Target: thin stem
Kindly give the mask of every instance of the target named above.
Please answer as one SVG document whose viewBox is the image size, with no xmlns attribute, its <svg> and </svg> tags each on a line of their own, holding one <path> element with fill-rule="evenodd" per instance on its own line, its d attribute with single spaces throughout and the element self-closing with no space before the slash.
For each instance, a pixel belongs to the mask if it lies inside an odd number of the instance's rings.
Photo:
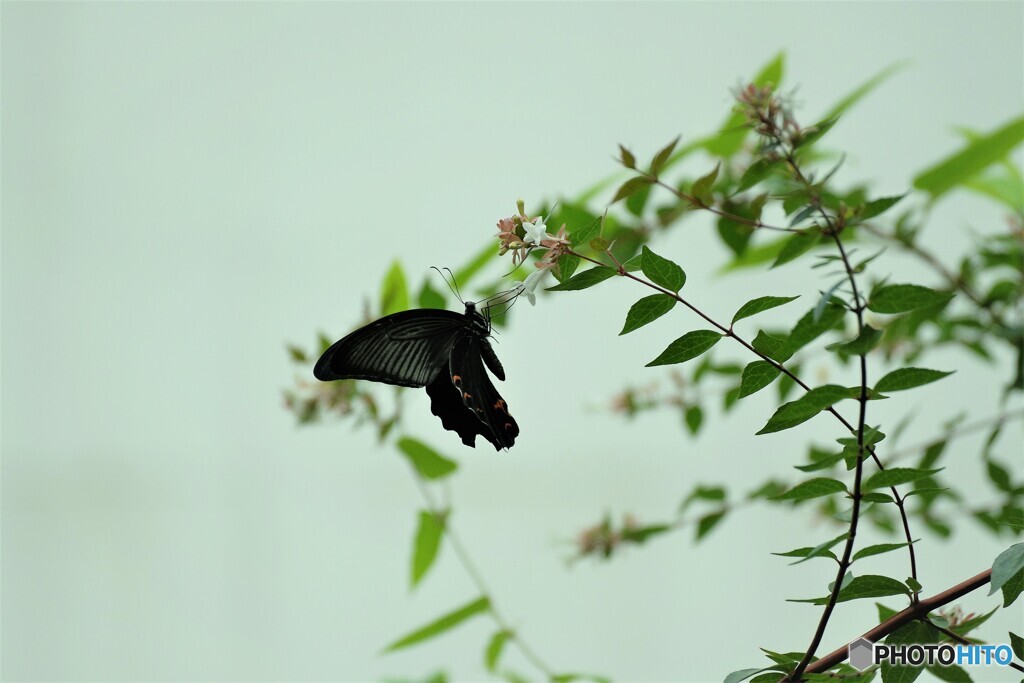
<svg viewBox="0 0 1024 683">
<path fill-rule="evenodd" d="M 501 614 L 490 590 L 469 553 L 452 526 L 450 519 L 446 519 L 442 525 L 443 531 L 461 564 L 472 582 L 482 596 L 487 599 L 489 613 L 498 627 L 509 635 L 509 639 L 513 641 L 525 658 L 546 676 L 549 680 L 555 677 L 554 671 L 545 663 Z M 442 510 L 437 506 L 431 493 L 418 473 L 413 472 L 413 478 L 431 514 L 437 516 L 442 515 Z"/>
<path fill-rule="evenodd" d="M 767 224 L 758 219 L 753 219 L 735 214 L 705 203 L 698 198 L 683 191 L 655 177 L 653 183 L 668 190 L 678 198 L 688 202 L 698 208 L 703 209 L 728 220 L 755 228 L 789 233 L 797 231 L 792 228 L 786 228 Z"/>
</svg>

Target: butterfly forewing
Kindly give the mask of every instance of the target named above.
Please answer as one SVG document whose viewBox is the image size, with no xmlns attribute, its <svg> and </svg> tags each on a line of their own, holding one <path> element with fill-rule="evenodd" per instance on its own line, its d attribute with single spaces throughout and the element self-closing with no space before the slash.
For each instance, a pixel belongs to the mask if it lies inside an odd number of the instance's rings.
<svg viewBox="0 0 1024 683">
<path fill-rule="evenodd" d="M 324 352 L 314 368 L 314 376 L 323 381 L 342 379 L 363 379 L 410 387 L 422 387 L 431 382 L 446 365 L 457 337 L 466 331 L 468 323 L 467 316 L 447 310 L 429 309 L 415 309 L 387 316 L 353 332 L 337 342 Z"/>
</svg>

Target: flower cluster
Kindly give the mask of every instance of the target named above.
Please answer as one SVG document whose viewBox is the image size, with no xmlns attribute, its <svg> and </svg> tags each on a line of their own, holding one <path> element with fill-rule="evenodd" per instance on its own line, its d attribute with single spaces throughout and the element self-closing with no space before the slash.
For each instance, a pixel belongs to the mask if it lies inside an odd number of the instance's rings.
<svg viewBox="0 0 1024 683">
<path fill-rule="evenodd" d="M 499 251 L 499 256 L 511 251 L 514 267 L 522 264 L 533 250 L 538 248 L 546 250 L 543 256 L 535 262 L 536 271 L 530 274 L 518 287 L 519 291 L 526 294 L 531 304 L 535 304 L 535 290 L 550 269 L 557 268 L 560 257 L 569 251 L 571 245 L 564 223 L 555 236 L 547 232 L 546 220 L 538 216 L 530 217 L 525 212 L 524 204 L 521 200 L 518 204 L 518 214 L 498 221 L 498 237 L 501 244 Z"/>
<path fill-rule="evenodd" d="M 736 94 L 740 110 L 757 133 L 779 144 L 786 142 L 796 147 L 805 134 L 793 116 L 791 108 L 773 89 L 771 85 L 761 86 L 749 84 Z"/>
</svg>

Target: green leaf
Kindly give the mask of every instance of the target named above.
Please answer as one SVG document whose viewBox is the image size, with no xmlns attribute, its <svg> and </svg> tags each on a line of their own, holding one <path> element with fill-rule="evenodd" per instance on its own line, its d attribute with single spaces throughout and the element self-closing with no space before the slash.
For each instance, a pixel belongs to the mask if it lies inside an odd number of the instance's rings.
<svg viewBox="0 0 1024 683">
<path fill-rule="evenodd" d="M 438 292 L 430 285 L 429 281 L 425 280 L 417 297 L 418 305 L 421 308 L 438 309 L 443 309 L 447 306 L 444 296 Z"/>
<path fill-rule="evenodd" d="M 404 437 L 398 440 L 397 445 L 401 451 L 410 461 L 421 477 L 429 479 L 438 479 L 450 475 L 457 467 L 457 463 L 442 456 L 425 444 L 410 437 Z"/>
<path fill-rule="evenodd" d="M 788 340 L 767 333 L 761 329 L 751 343 L 755 350 L 767 357 L 780 362 L 784 362 L 790 358 L 792 354 L 788 352 Z"/>
<path fill-rule="evenodd" d="M 727 511 L 723 510 L 704 515 L 698 520 L 696 532 L 696 540 L 699 541 L 723 520 Z"/>
<path fill-rule="evenodd" d="M 823 410 L 844 399 L 853 398 L 857 395 L 850 389 L 837 385 L 825 385 L 811 390 L 798 399 L 780 406 L 762 429 L 756 433 L 759 435 L 777 432 L 794 427 L 810 419 Z"/>
<path fill-rule="evenodd" d="M 1024 117 L 1020 117 L 987 135 L 979 137 L 971 141 L 959 151 L 918 175 L 914 180 L 914 186 L 931 194 L 933 201 L 955 187 L 969 180 L 990 165 L 1006 157 L 1024 138 Z"/>
<path fill-rule="evenodd" d="M 732 672 L 724 679 L 723 683 L 740 683 L 753 675 L 764 671 L 764 669 L 756 668 L 749 668 Z"/>
<path fill-rule="evenodd" d="M 657 177 L 665 165 L 680 140 L 678 135 L 674 140 L 664 147 L 656 154 L 651 163 L 650 174 Z"/>
<path fill-rule="evenodd" d="M 919 621 L 913 621 L 897 629 L 887 637 L 885 642 L 889 645 L 927 644 L 934 641 L 934 629 Z M 911 683 L 916 680 L 924 668 L 911 666 L 893 665 L 888 662 L 883 662 L 881 668 L 883 683 Z"/>
<path fill-rule="evenodd" d="M 891 65 L 880 71 L 843 98 L 832 107 L 824 117 L 826 119 L 833 119 L 837 118 L 892 75 L 906 66 L 908 62 L 902 61 Z"/>
<path fill-rule="evenodd" d="M 856 576 L 847 583 L 840 591 L 837 602 L 844 602 L 853 600 L 894 595 L 909 595 L 911 591 L 901 582 L 886 576 L 872 575 Z M 798 600 L 793 602 L 806 602 L 817 605 L 827 604 L 828 596 L 805 600 Z"/>
<path fill-rule="evenodd" d="M 684 416 L 685 421 L 691 434 L 697 434 L 702 423 L 703 419 L 703 411 L 699 405 L 693 405 L 686 409 Z"/>
<path fill-rule="evenodd" d="M 772 497 L 775 500 L 788 500 L 797 501 L 810 499 L 847 491 L 846 485 L 837 480 L 829 478 L 813 478 L 796 485 L 781 495 Z"/>
<path fill-rule="evenodd" d="M 793 260 L 815 247 L 819 243 L 821 235 L 820 229 L 814 228 L 797 231 L 785 242 L 772 265 L 771 268 L 777 267 Z"/>
<path fill-rule="evenodd" d="M 591 239 L 599 235 L 602 225 L 603 219 L 599 217 L 588 224 L 573 231 L 570 236 L 570 240 L 573 245 L 578 247 L 589 243 Z"/>
<path fill-rule="evenodd" d="M 904 543 L 885 543 L 868 546 L 857 551 L 853 556 L 852 560 L 856 561 L 862 558 L 885 553 L 902 548 L 908 545 L 905 541 Z"/>
<path fill-rule="evenodd" d="M 651 250 L 646 245 L 642 247 L 641 262 L 641 270 L 652 282 L 672 292 L 678 292 L 685 284 L 686 276 L 682 268 L 673 262 L 660 256 Z"/>
<path fill-rule="evenodd" d="M 949 683 L 972 683 L 972 679 L 965 669 L 955 664 L 952 664 L 947 666 L 937 665 L 926 666 L 925 669 L 933 675 L 939 680 Z"/>
<path fill-rule="evenodd" d="M 400 638 L 386 647 L 384 652 L 392 652 L 437 636 L 451 629 L 466 620 L 491 609 L 488 597 L 481 597 Z"/>
<path fill-rule="evenodd" d="M 494 241 L 488 240 L 484 247 L 477 252 L 465 265 L 455 271 L 453 275 L 454 280 L 459 286 L 464 288 L 468 286 L 470 282 L 483 267 L 494 258 L 497 252 Z"/>
<path fill-rule="evenodd" d="M 621 200 L 630 196 L 645 187 L 650 185 L 654 180 L 646 176 L 636 176 L 624 182 L 618 189 L 611 202 L 613 204 Z"/>
<path fill-rule="evenodd" d="M 620 156 L 620 161 L 625 168 L 630 169 L 635 169 L 636 165 L 635 160 L 635 156 L 631 151 L 621 144 L 619 144 Z"/>
<path fill-rule="evenodd" d="M 437 556 L 443 534 L 444 525 L 442 520 L 437 515 L 422 509 L 419 513 L 418 529 L 415 536 L 411 571 L 411 586 L 415 587 L 432 565 Z"/>
<path fill-rule="evenodd" d="M 1012 651 L 1018 659 L 1024 661 L 1024 638 L 1012 632 L 1008 633 Z"/>
<path fill-rule="evenodd" d="M 717 179 L 721 164 L 719 162 L 713 170 L 697 179 L 691 186 L 690 194 L 703 206 L 710 206 L 713 202 L 712 188 Z"/>
<path fill-rule="evenodd" d="M 782 553 L 771 553 L 774 555 L 785 557 L 795 557 L 802 558 L 797 561 L 790 564 L 791 566 L 818 557 L 827 557 L 835 560 L 839 560 L 831 550 L 835 545 L 843 541 L 848 537 L 848 533 L 844 533 L 838 536 L 823 542 L 813 548 L 809 547 L 801 548 Z"/>
<path fill-rule="evenodd" d="M 385 316 L 408 309 L 410 304 L 406 280 L 401 264 L 396 259 L 386 274 L 382 285 L 380 303 L 381 315 Z"/>
<path fill-rule="evenodd" d="M 829 303 L 822 309 L 815 308 L 809 311 L 797 322 L 787 340 L 786 347 L 787 358 L 795 353 L 822 334 L 838 326 L 847 312 L 845 308 L 839 305 Z"/>
<path fill-rule="evenodd" d="M 1012 604 L 1024 590 L 1024 572 L 1019 572 L 1003 584 L 1002 588 L 1003 596 L 1003 608 L 1007 607 Z"/>
<path fill-rule="evenodd" d="M 596 266 L 594 267 L 577 273 L 565 282 L 546 289 L 549 291 L 572 291 L 584 289 L 591 287 L 617 274 L 616 269 L 608 266 Z"/>
<path fill-rule="evenodd" d="M 742 192 L 756 185 L 769 176 L 772 171 L 781 165 L 781 161 L 777 159 L 768 159 L 764 157 L 760 157 L 751 163 L 744 172 L 736 189 L 736 192 Z"/>
<path fill-rule="evenodd" d="M 900 368 L 887 374 L 874 386 L 875 391 L 884 393 L 909 389 L 936 381 L 954 373 L 927 369 L 915 368 Z"/>
<path fill-rule="evenodd" d="M 1024 571 L 1024 543 L 1017 543 L 1004 550 L 995 560 L 992 566 L 990 596 L 1002 588 L 1006 583 Z"/>
<path fill-rule="evenodd" d="M 623 330 L 618 334 L 623 335 L 633 331 L 655 320 L 670 311 L 678 301 L 674 297 L 659 293 L 645 297 L 634 303 L 627 314 Z"/>
<path fill-rule="evenodd" d="M 875 473 L 864 482 L 862 486 L 863 491 L 896 486 L 929 477 L 942 470 L 940 469 L 926 469 L 900 468 L 894 467 Z"/>
<path fill-rule="evenodd" d="M 688 333 L 672 342 L 657 358 L 647 364 L 646 367 L 681 363 L 692 359 L 706 352 L 722 339 L 722 335 L 717 332 L 705 330 L 697 330 Z"/>
<path fill-rule="evenodd" d="M 488 644 L 485 653 L 485 666 L 487 670 L 492 673 L 495 671 L 503 649 L 506 643 L 512 634 L 506 630 L 499 630 L 493 635 Z"/>
<path fill-rule="evenodd" d="M 901 195 L 879 198 L 867 203 L 864 207 L 858 218 L 862 220 L 867 220 L 876 217 L 889 209 L 905 197 L 907 193 Z"/>
<path fill-rule="evenodd" d="M 898 284 L 885 286 L 872 293 L 867 305 L 868 309 L 877 313 L 896 314 L 940 304 L 952 298 L 951 294 L 934 290 L 924 286 L 909 284 Z"/>
<path fill-rule="evenodd" d="M 741 377 L 739 391 L 739 397 L 741 398 L 752 394 L 767 386 L 778 377 L 781 372 L 775 365 L 766 361 L 760 360 L 749 363 L 744 369 Z"/>
<path fill-rule="evenodd" d="M 822 137 L 838 122 L 839 118 L 828 118 L 820 121 L 816 124 L 805 129 L 806 133 L 799 142 L 798 147 L 803 148 L 812 145 Z"/>
<path fill-rule="evenodd" d="M 827 346 L 827 350 L 841 352 L 851 356 L 865 355 L 875 348 L 883 335 L 881 331 L 873 328 L 866 323 L 856 338 L 847 342 L 841 342 Z"/>
<path fill-rule="evenodd" d="M 566 253 L 560 256 L 554 273 L 559 282 L 563 282 L 569 279 L 575 272 L 581 260 L 579 257 L 573 254 Z"/>
<path fill-rule="evenodd" d="M 765 296 L 751 300 L 746 303 L 737 311 L 733 317 L 732 322 L 734 324 L 740 320 L 744 319 L 773 308 L 781 306 L 798 298 L 797 296 L 791 297 Z"/>
<path fill-rule="evenodd" d="M 299 347 L 294 345 L 288 345 L 287 350 L 293 362 L 303 363 L 307 362 L 307 357 L 305 351 Z"/>
</svg>

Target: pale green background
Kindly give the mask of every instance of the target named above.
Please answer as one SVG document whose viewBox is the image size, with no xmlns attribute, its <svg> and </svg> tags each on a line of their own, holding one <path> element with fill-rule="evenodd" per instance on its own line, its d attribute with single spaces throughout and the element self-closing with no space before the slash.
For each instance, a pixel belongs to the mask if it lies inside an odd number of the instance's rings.
<svg viewBox="0 0 1024 683">
<path fill-rule="evenodd" d="M 297 429 L 279 394 L 297 376 L 283 349 L 288 340 L 311 345 L 316 329 L 339 335 L 356 321 L 388 263 L 398 256 L 417 280 L 431 264 L 456 266 L 480 247 L 519 196 L 531 203 L 580 190 L 615 170 L 611 158 L 618 141 L 647 156 L 678 133 L 691 137 L 714 130 L 730 106 L 729 91 L 782 48 L 804 120 L 811 120 L 869 75 L 901 59 L 913 61 L 833 129 L 828 142 L 849 155 L 839 181 L 874 180 L 880 193 L 904 192 L 915 172 L 957 147 L 953 124 L 991 130 L 1023 109 L 1022 3 L 745 4 L 24 4 L 2 3 L 3 240 L 2 245 L 2 676 L 9 680 L 369 680 L 446 670 L 457 680 L 484 679 L 480 650 L 493 628 L 483 617 L 428 645 L 381 657 L 380 648 L 400 634 L 475 596 L 448 547 L 419 591 L 408 592 L 408 555 L 418 497 L 404 461 L 343 425 Z M 456 523 L 509 619 L 556 669 L 597 671 L 621 680 L 717 680 L 733 669 L 759 665 L 758 645 L 781 651 L 805 648 L 819 610 L 781 600 L 822 594 L 834 570 L 811 562 L 792 569 L 769 555 L 838 533 L 801 513 L 774 508 L 739 512 L 698 547 L 687 530 L 604 563 L 564 566 L 572 534 L 607 511 L 663 520 L 695 481 L 733 481 L 739 490 L 769 476 L 790 478 L 807 437 L 823 443 L 839 434 L 827 419 L 777 437 L 751 435 L 771 411 L 772 394 L 758 396 L 692 441 L 668 412 L 627 424 L 603 411 L 610 396 L 628 383 L 646 384 L 666 375 L 641 366 L 697 320 L 682 313 L 624 339 L 615 337 L 629 303 L 645 293 L 617 281 L 593 292 L 549 297 L 520 313 L 498 348 L 510 379 L 501 387 L 524 431 L 511 453 L 465 449 L 431 417 L 423 392 L 408 392 L 409 429 L 463 464 L 452 486 Z M 659 246 L 689 271 L 688 295 L 720 318 L 757 293 L 814 295 L 823 282 L 801 264 L 763 279 L 708 279 L 725 256 L 705 219 L 687 221 Z M 1003 377 L 960 353 L 928 361 L 960 372 L 931 390 L 892 398 L 874 418 L 889 424 L 918 406 L 908 444 L 963 408 L 991 413 Z M 954 544 L 925 535 L 918 553 L 928 595 L 984 569 L 1002 546 L 963 521 Z M 984 202 L 961 195 L 942 204 L 928 237 L 945 254 L 957 253 L 976 232 L 1000 230 L 1003 217 Z M 875 610 L 869 602 L 840 608 L 822 653 L 871 625 Z M 973 438 L 948 454 L 951 477 L 984 497 Z M 1019 608 L 994 617 L 985 635 L 997 641 L 1021 622 Z M 895 254 L 878 265 L 907 280 L 928 275 Z M 1003 456 L 1022 466 L 1017 427 L 1004 440 Z M 870 568 L 902 576 L 906 561 L 894 555 Z M 979 592 L 963 602 L 970 611 L 987 610 L 997 602 Z M 536 674 L 511 650 L 505 661 L 520 672 Z"/>
</svg>

